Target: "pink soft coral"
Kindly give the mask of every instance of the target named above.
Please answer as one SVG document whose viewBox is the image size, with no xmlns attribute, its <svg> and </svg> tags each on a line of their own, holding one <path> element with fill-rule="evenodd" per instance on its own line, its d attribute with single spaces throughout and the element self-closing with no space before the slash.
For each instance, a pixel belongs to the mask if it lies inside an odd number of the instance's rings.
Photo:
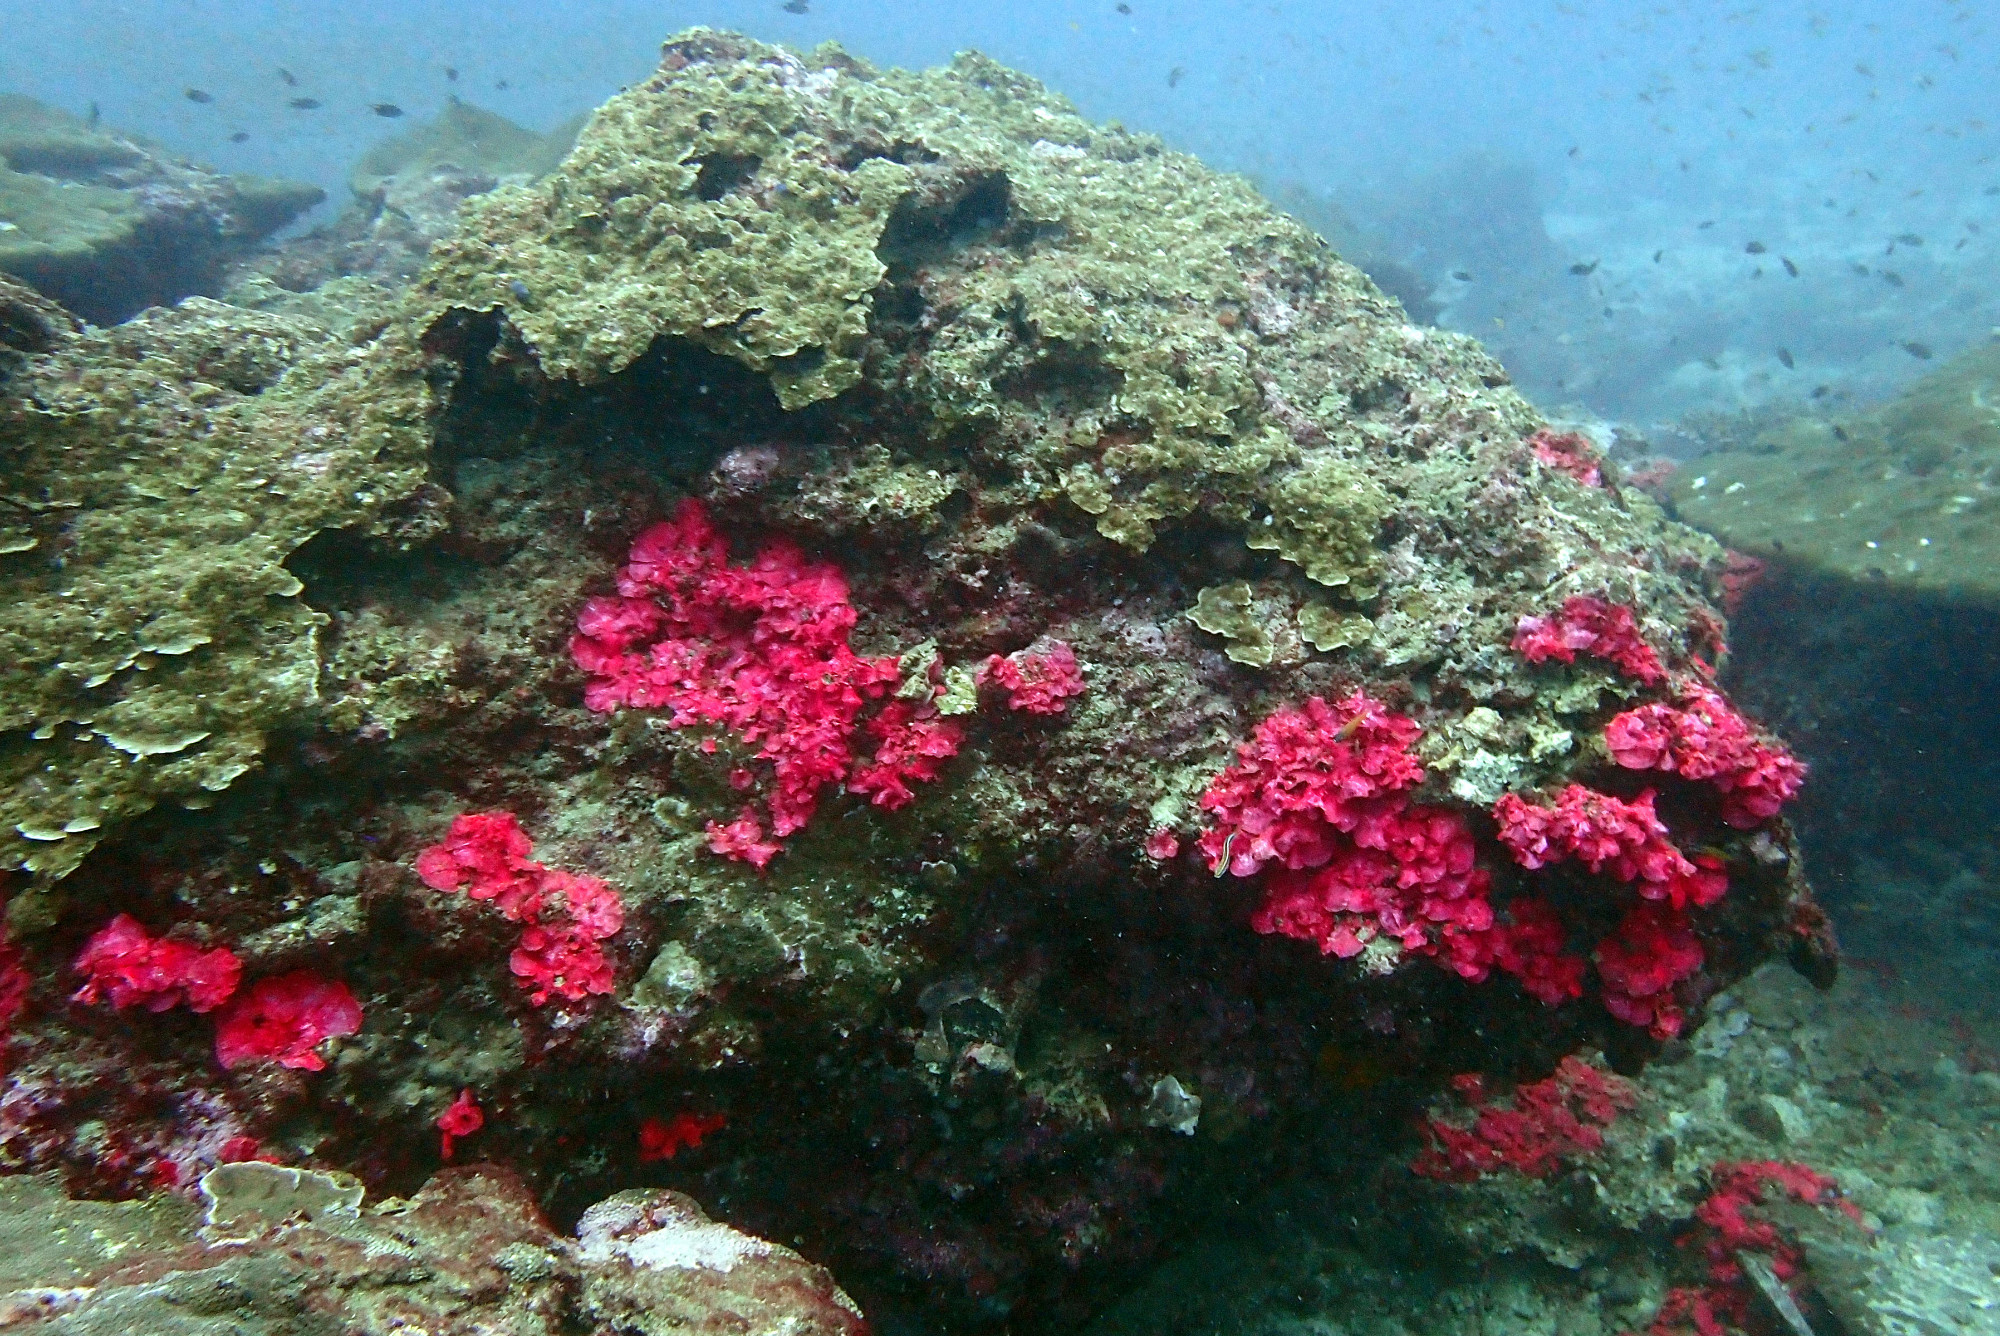
<svg viewBox="0 0 2000 1336">
<path fill-rule="evenodd" d="M 613 972 L 602 945 L 623 927 L 624 908 L 618 892 L 601 880 L 548 867 L 529 858 L 534 848 L 512 812 L 465 813 L 455 818 L 443 841 L 422 851 L 415 862 L 419 877 L 436 890 L 463 890 L 472 900 L 493 901 L 506 919 L 524 924 L 522 936 L 510 957 L 510 968 L 538 1007 L 557 995 L 572 1001 L 613 991 Z"/>
<path fill-rule="evenodd" d="M 1494 809 L 1499 838 L 1521 866 L 1534 869 L 1573 858 L 1593 872 L 1609 872 L 1620 880 L 1633 883 L 1644 898 L 1667 902 L 1677 909 L 1689 903 L 1706 906 L 1722 898 L 1728 881 L 1718 859 L 1704 853 L 1691 860 L 1669 841 L 1667 828 L 1654 811 L 1654 793 L 1648 789 L 1629 802 L 1574 783 L 1564 789 L 1552 808 L 1533 804 L 1512 793 L 1501 796 Z"/>
<path fill-rule="evenodd" d="M 465 1088 L 434 1122 L 440 1131 L 441 1158 L 447 1162 L 453 1160 L 457 1141 L 477 1133 L 485 1125 L 485 1117 L 470 1088 Z"/>
<path fill-rule="evenodd" d="M 613 595 L 589 599 L 579 614 L 570 653 L 587 675 L 585 705 L 601 712 L 623 707 L 669 710 L 671 728 L 705 724 L 735 733 L 772 767 L 765 799 L 769 826 L 755 812 L 728 825 L 710 824 L 711 848 L 764 866 L 775 847 L 810 821 L 824 788 L 852 780 L 879 805 L 893 808 L 909 800 L 908 782 L 931 780 L 962 739 L 957 723 L 937 717 L 930 701 L 910 705 L 874 730 L 875 758 L 857 768 L 854 743 L 864 712 L 901 677 L 895 657 L 857 657 L 848 644 L 856 619 L 843 574 L 831 564 L 810 562 L 790 543 L 770 544 L 747 566 L 731 566 L 726 545 L 699 501 L 687 500 L 672 519 L 649 528 L 635 540 Z"/>
<path fill-rule="evenodd" d="M 1690 780 L 1709 782 L 1723 794 L 1722 818 L 1731 825 L 1748 829 L 1773 816 L 1800 791 L 1807 769 L 1779 744 L 1762 739 L 1720 693 L 1694 682 L 1682 683 L 1679 704 L 1652 703 L 1619 714 L 1606 726 L 1605 741 L 1614 759 L 1624 768 L 1677 773 Z"/>
<path fill-rule="evenodd" d="M 1039 715 L 1056 715 L 1066 711 L 1068 699 L 1081 695 L 1085 688 L 1081 669 L 1070 644 L 1058 639 L 1047 639 L 1007 656 L 991 655 L 981 671 L 982 679 L 1005 690 L 1009 709 Z"/>
<path fill-rule="evenodd" d="M 1710 1194 L 1695 1211 L 1698 1230 L 1691 1240 L 1700 1244 L 1708 1263 L 1706 1285 L 1671 1288 L 1648 1330 L 1648 1336 L 1720 1336 L 1749 1327 L 1751 1287 L 1741 1261 L 1746 1253 L 1764 1256 L 1778 1281 L 1788 1284 L 1802 1272 L 1806 1257 L 1800 1246 L 1761 1214 L 1767 1188 L 1774 1187 L 1802 1204 L 1834 1208 L 1861 1224 L 1861 1211 L 1840 1194 L 1834 1179 L 1799 1163 L 1768 1161 L 1719 1162 L 1710 1169 Z"/>
<path fill-rule="evenodd" d="M 1642 903 L 1632 907 L 1609 936 L 1599 942 L 1594 955 L 1607 1011 L 1628 1024 L 1647 1027 L 1656 1038 L 1667 1039 L 1680 1034 L 1685 1017 L 1674 997 L 1674 986 L 1700 969 L 1705 958 L 1701 946 L 1681 912 L 1667 904 Z"/>
<path fill-rule="evenodd" d="M 1559 432 L 1544 426 L 1529 437 L 1527 441 L 1539 463 L 1566 474 L 1587 487 L 1603 486 L 1601 455 L 1595 443 L 1579 432 Z"/>
<path fill-rule="evenodd" d="M 1421 731 L 1416 723 L 1357 691 L 1334 705 L 1314 696 L 1297 709 L 1276 712 L 1258 725 L 1251 740 L 1240 745 L 1237 760 L 1210 784 L 1198 804 L 1216 820 L 1197 845 L 1212 870 L 1247 878 L 1272 861 L 1294 870 L 1321 866 L 1332 859 L 1346 837 L 1361 848 L 1385 847 L 1384 823 L 1407 805 L 1404 792 L 1422 780 L 1422 766 L 1408 750 Z"/>
<path fill-rule="evenodd" d="M 1421 1176 L 1448 1182 L 1469 1182 L 1483 1175 L 1507 1169 L 1531 1177 L 1546 1177 L 1571 1158 L 1602 1149 L 1602 1129 L 1638 1104 L 1635 1086 L 1574 1056 L 1564 1058 L 1550 1078 L 1516 1087 L 1510 1110 L 1485 1104 L 1485 1083 L 1478 1076 L 1460 1076 L 1452 1084 L 1478 1111 L 1470 1128 L 1430 1116 L 1423 1127 L 1431 1146 L 1417 1156 L 1410 1167 Z"/>
<path fill-rule="evenodd" d="M 1567 952 L 1568 933 L 1551 903 L 1534 896 L 1516 896 L 1507 906 L 1508 921 L 1496 924 L 1493 933 L 1494 963 L 1519 980 L 1524 991 L 1551 1007 L 1581 997 L 1586 961 Z"/>
<path fill-rule="evenodd" d="M 1249 877 L 1273 863 L 1262 906 L 1251 919 L 1254 930 L 1314 942 L 1324 953 L 1351 958 L 1380 936 L 1474 981 L 1485 979 L 1495 958 L 1488 874 L 1476 866 L 1474 841 L 1461 813 L 1409 803 L 1408 791 L 1423 778 L 1422 768 L 1408 749 L 1420 732 L 1416 723 L 1358 692 L 1333 705 L 1317 697 L 1268 717 L 1199 801 L 1217 820 L 1197 844 L 1212 870 Z"/>
<path fill-rule="evenodd" d="M 318 1071 L 327 1065 L 316 1049 L 327 1039 L 357 1033 L 362 1019 L 361 1007 L 343 982 L 326 980 L 312 971 L 300 971 L 261 980 L 226 1006 L 217 1019 L 216 1054 L 224 1068 L 233 1068 L 250 1059 L 267 1058 L 289 1068 Z"/>
<path fill-rule="evenodd" d="M 206 1013 L 225 1003 L 235 992 L 243 970 L 239 959 L 225 947 L 204 950 L 178 940 L 151 937 L 135 917 L 121 913 L 91 937 L 73 964 L 86 981 L 72 999 L 85 1004 L 107 999 L 116 1010 L 136 1005 L 157 1013 L 185 1003 L 195 1013 Z"/>
<path fill-rule="evenodd" d="M 1512 639 L 1512 648 L 1532 664 L 1553 659 L 1563 663 L 1573 662 L 1579 651 L 1607 661 L 1645 685 L 1660 685 L 1667 677 L 1654 650 L 1642 637 L 1631 609 L 1596 597 L 1580 595 L 1567 598 L 1560 611 L 1551 615 L 1522 617 Z"/>
</svg>

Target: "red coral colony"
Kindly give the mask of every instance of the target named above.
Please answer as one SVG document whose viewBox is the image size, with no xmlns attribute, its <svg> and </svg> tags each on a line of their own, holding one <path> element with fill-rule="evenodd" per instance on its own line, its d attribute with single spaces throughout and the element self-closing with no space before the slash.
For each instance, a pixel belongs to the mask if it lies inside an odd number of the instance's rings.
<svg viewBox="0 0 2000 1336">
<path fill-rule="evenodd" d="M 747 568 L 729 565 L 727 548 L 701 504 L 689 499 L 673 519 L 646 530 L 634 542 L 613 596 L 592 598 L 579 614 L 570 653 L 589 677 L 584 696 L 590 709 L 644 708 L 670 710 L 669 727 L 710 724 L 735 733 L 771 766 L 763 815 L 750 805 L 732 823 L 711 822 L 708 833 L 714 851 L 764 867 L 811 818 L 826 786 L 842 783 L 890 811 L 914 800 L 908 783 L 933 781 L 961 743 L 960 726 L 938 716 L 928 700 L 896 700 L 873 712 L 861 729 L 864 712 L 901 679 L 896 658 L 857 657 L 847 641 L 856 620 L 844 576 L 833 565 L 809 563 L 796 547 L 780 542 L 765 548 Z M 857 730 L 876 744 L 868 759 L 856 758 Z"/>
</svg>

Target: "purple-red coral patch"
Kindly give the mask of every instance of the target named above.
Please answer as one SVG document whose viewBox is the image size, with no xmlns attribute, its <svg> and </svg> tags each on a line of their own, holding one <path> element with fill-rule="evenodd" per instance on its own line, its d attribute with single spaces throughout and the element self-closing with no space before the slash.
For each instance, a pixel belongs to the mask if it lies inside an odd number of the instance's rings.
<svg viewBox="0 0 2000 1336">
<path fill-rule="evenodd" d="M 493 901 L 507 919 L 524 924 L 522 936 L 510 956 L 510 968 L 537 1007 L 556 995 L 574 1001 L 613 990 L 613 970 L 601 944 L 622 929 L 625 914 L 619 893 L 599 879 L 550 868 L 532 859 L 533 845 L 512 813 L 501 811 L 458 815 L 443 840 L 421 851 L 415 865 L 420 878 L 435 890 L 464 891 L 472 900 Z"/>
<path fill-rule="evenodd" d="M 206 1013 L 225 1003 L 236 991 L 243 970 L 239 959 L 226 948 L 203 949 L 165 937 L 155 938 L 132 915 L 120 913 L 89 939 L 73 966 L 86 980 L 72 1000 L 88 1004 L 106 999 L 116 1010 L 138 1005 L 154 1013 L 184 1004 L 195 1013 Z"/>
<path fill-rule="evenodd" d="M 317 1071 L 327 1065 L 316 1049 L 327 1039 L 357 1033 L 363 1016 L 360 1005 L 343 982 L 325 979 L 313 971 L 297 971 L 259 981 L 227 1005 L 217 1018 L 216 1055 L 226 1069 L 253 1059 L 268 1059 L 288 1068 Z"/>
<path fill-rule="evenodd" d="M 862 724 L 871 709 L 901 678 L 896 658 L 856 656 L 848 642 L 856 620 L 844 574 L 830 563 L 814 563 L 790 542 L 772 542 L 745 567 L 730 564 L 728 549 L 700 502 L 687 500 L 672 518 L 640 533 L 618 575 L 616 595 L 591 598 L 579 613 L 570 653 L 587 675 L 585 702 L 590 709 L 644 708 L 670 710 L 669 727 L 711 726 L 734 733 L 771 767 L 760 813 L 754 804 L 729 823 L 710 823 L 710 848 L 761 867 L 813 816 L 823 789 L 844 783 L 887 809 L 911 801 L 910 783 L 933 780 L 962 740 L 960 725 L 938 715 L 932 702 L 895 701 Z M 873 743 L 866 758 L 858 755 L 857 738 Z"/>
</svg>

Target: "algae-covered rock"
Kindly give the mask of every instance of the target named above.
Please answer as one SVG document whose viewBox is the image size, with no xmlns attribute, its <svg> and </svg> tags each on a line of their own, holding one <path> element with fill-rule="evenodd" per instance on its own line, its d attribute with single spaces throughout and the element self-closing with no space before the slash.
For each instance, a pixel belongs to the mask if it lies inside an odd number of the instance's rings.
<svg viewBox="0 0 2000 1336">
<path fill-rule="evenodd" d="M 1801 418 L 1772 430 L 1743 449 L 1705 456 L 1679 469 L 1673 480 L 1673 498 L 1682 517 L 1740 550 L 1802 568 L 1806 573 L 1880 584 L 1891 589 L 1991 604 L 2000 602 L 2000 343 L 1970 352 L 1925 378 L 1893 402 L 1846 420 Z"/>
<path fill-rule="evenodd" d="M 1592 658 L 1532 665 L 1509 648 L 1519 624 L 1581 595 L 1614 602 L 1677 677 L 1715 650 L 1721 549 L 1610 479 L 1588 484 L 1540 462 L 1528 438 L 1542 421 L 1474 342 L 1428 330 L 1251 189 L 1141 135 L 1089 124 L 1043 86 L 974 55 L 919 74 L 697 30 L 668 42 L 660 72 L 607 103 L 548 177 L 481 195 L 398 303 L 342 325 L 361 346 L 313 342 L 313 308 L 265 290 L 227 326 L 302 347 L 151 362 L 108 339 L 73 338 L 13 373 L 20 429 L 121 482 L 183 460 L 230 482 L 190 515 L 173 487 L 99 488 L 78 514 L 159 548 L 161 569 L 232 572 L 152 650 L 137 643 L 174 583 L 88 544 L 89 634 L 47 564 L 23 593 L 60 653 L 1 683 L 48 716 L 56 775 L 141 777 L 112 815 L 201 786 L 170 767 L 247 762 L 275 726 L 282 761 L 191 818 L 145 823 L 148 926 L 238 949 L 249 972 L 336 971 L 362 1003 L 366 1024 L 276 1112 L 253 1071 L 216 1073 L 209 1028 L 141 1029 L 34 989 L 7 1056 L 48 1112 L 1 1148 L 28 1165 L 77 1162 L 115 1183 L 192 1158 L 199 1093 L 317 1163 L 390 1179 L 438 1152 L 436 1117 L 469 1088 L 489 1112 L 477 1149 L 524 1164 L 566 1209 L 684 1174 L 922 1321 L 1052 1323 L 1252 1165 L 1284 1166 L 1300 1145 L 1359 1169 L 1444 1075 L 1597 1043 L 1638 1064 L 1656 1042 L 1590 997 L 1550 1008 L 1471 955 L 1443 970 L 1440 935 L 1350 961 L 1251 928 L 1264 883 L 1199 857 L 1206 792 L 1265 720 L 1362 691 L 1426 767 L 1383 811 L 1424 804 L 1468 895 L 1547 898 L 1584 962 L 1637 892 L 1606 874 L 1520 868 L 1491 834 L 1490 803 L 1574 782 L 1637 793 L 1597 741 L 1617 710 L 1667 694 Z M 548 868 L 604 880 L 621 898 L 598 991 L 535 1003 L 519 985 L 522 923 L 410 870 L 461 813 L 509 811 Z M 1712 791 L 1651 775 L 1676 841 L 1728 863 L 1726 909 L 1693 911 L 1708 965 L 1685 1006 L 1814 924 L 1784 824 L 1727 828 Z M 572 637 L 639 534 L 670 544 L 698 531 L 700 596 L 747 602 L 692 610 L 687 640 L 608 659 Z M 211 719 L 217 687 L 167 699 L 210 737 L 131 762 L 95 730 L 187 663 L 254 699 Z M 79 870 L 58 929 L 23 946 L 43 981 L 131 888 L 110 848 Z M 650 686 L 620 706 L 603 688 L 641 660 L 696 681 L 725 659 L 764 703 L 667 709 Z M 418 485 L 420 460 L 452 498 L 447 529 L 383 542 L 386 500 Z M 265 493 L 320 427 L 340 491 Z M 787 747 L 816 757 L 786 829 L 760 830 Z M 113 1161 L 78 1119 L 106 1106 L 147 1127 L 144 1149 Z M 799 670 L 803 624 L 858 655 L 855 679 Z M 1294 1135 L 1337 1073 L 1398 1072 L 1340 1087 L 1339 1136 Z M 78 408 L 70 381 L 123 393 L 131 440 Z M 97 807 L 53 804 L 23 768 L 15 799 L 66 823 Z M 754 601 L 792 610 L 717 654 Z M 158 1046 L 143 1076 L 106 1089 L 139 1035 Z M 172 391 L 153 402 L 128 393 L 142 363 Z M 1159 1116 L 1168 1076 L 1201 1118 Z M 840 704 L 793 715 L 787 702 L 824 687 Z M 251 516 L 239 546 L 202 527 Z M 634 635 L 669 614 L 631 607 Z M 222 319 L 202 305 L 157 321 Z"/>
<path fill-rule="evenodd" d="M 140 139 L 108 131 L 22 96 L 0 93 L 0 271 L 16 275 L 89 320 L 110 325 L 147 306 L 167 304 L 192 293 L 217 291 L 224 264 L 325 198 L 316 186 L 249 176 L 220 174 L 172 156 Z"/>
<path fill-rule="evenodd" d="M 165 799 L 205 802 L 255 765 L 266 731 L 316 699 L 322 615 L 305 605 L 285 559 L 320 530 L 365 526 L 423 483 L 427 394 L 405 351 L 333 344 L 322 327 L 194 298 L 107 331 L 65 332 L 0 382 L 0 454 L 8 486 L 0 590 L 9 614 L 0 626 L 0 865 L 59 875 L 73 869 L 106 828 Z"/>
<path fill-rule="evenodd" d="M 118 1204 L 69 1200 L 52 1177 L 0 1178 L 0 1324 L 67 1333 L 295 1333 L 383 1336 L 415 1330 L 545 1336 L 574 1331 L 573 1314 L 587 1311 L 603 1331 L 774 1336 L 842 1336 L 867 1330 L 860 1310 L 824 1271 L 785 1248 L 710 1220 L 691 1199 L 676 1193 L 626 1194 L 585 1211 L 578 1240 L 554 1232 L 518 1178 L 489 1165 L 441 1172 L 411 1196 L 362 1205 L 359 1186 L 343 1190 L 338 1210 L 287 1202 L 283 1214 L 237 1216 L 201 1227 L 189 1203 L 163 1195 Z M 333 1182 L 329 1176 L 252 1161 L 211 1171 L 272 1182 Z"/>
</svg>

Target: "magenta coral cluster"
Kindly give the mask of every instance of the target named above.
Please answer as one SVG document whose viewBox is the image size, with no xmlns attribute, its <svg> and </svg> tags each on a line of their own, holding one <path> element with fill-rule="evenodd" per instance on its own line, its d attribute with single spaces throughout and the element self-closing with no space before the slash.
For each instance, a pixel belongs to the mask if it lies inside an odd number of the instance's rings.
<svg viewBox="0 0 2000 1336">
<path fill-rule="evenodd" d="M 89 939 L 73 966 L 86 980 L 72 1000 L 89 1005 L 107 999 L 115 1010 L 137 1005 L 156 1013 L 184 1004 L 194 1013 L 206 1013 L 222 1005 L 237 991 L 243 967 L 233 952 L 223 947 L 206 950 L 166 937 L 153 938 L 135 917 L 121 912 Z"/>
<path fill-rule="evenodd" d="M 1605 1008 L 1625 1023 L 1644 1027 L 1661 1040 L 1679 1035 L 1684 1025 L 1685 1015 L 1674 999 L 1674 986 L 1699 971 L 1706 957 L 1682 910 L 1671 904 L 1641 903 L 1628 910 L 1610 935 L 1599 942 L 1594 953 Z"/>
<path fill-rule="evenodd" d="M 1806 768 L 1780 745 L 1763 740 L 1718 692 L 1695 682 L 1680 683 L 1679 704 L 1651 703 L 1617 715 L 1605 729 L 1605 742 L 1616 762 L 1627 769 L 1677 773 L 1688 780 L 1709 782 L 1724 795 L 1722 817 L 1730 825 L 1748 829 L 1773 816 L 1800 791 Z"/>
<path fill-rule="evenodd" d="M 613 991 L 613 971 L 602 945 L 624 926 L 624 908 L 618 892 L 601 880 L 548 867 L 531 859 L 533 845 L 512 812 L 464 813 L 455 818 L 444 839 L 419 853 L 415 866 L 419 877 L 435 890 L 464 891 L 472 900 L 493 901 L 506 919 L 523 924 L 522 936 L 510 956 L 510 969 L 537 1007 L 556 995 L 572 1001 Z"/>
<path fill-rule="evenodd" d="M 1512 648 L 1531 664 L 1552 660 L 1571 664 L 1580 652 L 1612 663 L 1626 674 L 1645 685 L 1660 685 L 1667 676 L 1654 650 L 1641 636 L 1632 609 L 1597 597 L 1581 595 L 1568 598 L 1557 613 L 1522 617 L 1512 638 Z"/>
<path fill-rule="evenodd" d="M 1691 903 L 1702 907 L 1720 900 L 1729 886 L 1719 859 L 1704 853 L 1691 860 L 1668 840 L 1668 829 L 1655 813 L 1653 790 L 1645 790 L 1629 802 L 1576 783 L 1565 787 L 1552 807 L 1533 804 L 1512 793 L 1501 796 L 1494 808 L 1500 839 L 1520 865 L 1533 870 L 1573 858 L 1594 873 L 1608 872 L 1621 881 L 1632 883 L 1644 899 L 1665 901 L 1678 910 Z"/>
<path fill-rule="evenodd" d="M 1531 1177 L 1548 1177 L 1571 1158 L 1602 1149 L 1604 1128 L 1638 1104 L 1634 1085 L 1574 1056 L 1564 1057 L 1551 1077 L 1515 1088 L 1510 1109 L 1488 1105 L 1484 1078 L 1474 1073 L 1453 1078 L 1453 1089 L 1478 1111 L 1468 1127 L 1432 1115 L 1422 1127 L 1429 1144 L 1410 1165 L 1419 1176 L 1454 1183 L 1470 1182 L 1486 1174 L 1509 1170 Z"/>
<path fill-rule="evenodd" d="M 1049 638 L 1007 656 L 991 655 L 982 667 L 981 679 L 1004 690 L 1009 710 L 1046 716 L 1065 712 L 1068 700 L 1084 693 L 1084 677 L 1071 645 L 1059 639 Z"/>
<path fill-rule="evenodd" d="M 226 1006 L 217 1019 L 216 1056 L 224 1068 L 233 1068 L 251 1059 L 268 1059 L 288 1068 L 317 1071 L 327 1065 L 317 1049 L 325 1039 L 358 1033 L 362 1019 L 362 1008 L 343 982 L 327 980 L 311 970 L 301 970 L 261 980 Z"/>
<path fill-rule="evenodd" d="M 1863 1221 L 1859 1208 L 1840 1194 L 1835 1180 L 1802 1164 L 1769 1160 L 1718 1163 L 1710 1169 L 1710 1194 L 1696 1209 L 1697 1230 L 1682 1242 L 1699 1244 L 1707 1263 L 1707 1282 L 1699 1286 L 1678 1286 L 1670 1289 L 1648 1331 L 1648 1336 L 1725 1336 L 1729 1331 L 1748 1329 L 1752 1291 L 1742 1260 L 1746 1253 L 1764 1258 L 1778 1281 L 1788 1285 L 1803 1271 L 1806 1256 L 1798 1244 L 1762 1214 L 1767 1188 L 1806 1205 L 1836 1209 L 1858 1224 Z"/>
<path fill-rule="evenodd" d="M 1544 426 L 1526 440 L 1538 462 L 1564 474 L 1589 487 L 1603 486 L 1602 458 L 1598 448 L 1588 437 L 1578 432 L 1559 432 Z"/>
<path fill-rule="evenodd" d="M 1423 768 L 1409 750 L 1421 731 L 1415 722 L 1357 691 L 1334 705 L 1317 696 L 1265 719 L 1199 801 L 1216 819 L 1197 844 L 1212 871 L 1251 877 L 1273 862 L 1262 905 L 1250 921 L 1256 931 L 1316 942 L 1323 953 L 1352 958 L 1380 937 L 1394 941 L 1404 952 L 1433 958 L 1462 977 L 1481 982 L 1494 965 L 1546 981 L 1547 991 L 1561 991 L 1564 969 L 1545 959 L 1546 925 L 1532 918 L 1498 922 L 1488 896 L 1490 876 L 1477 865 L 1474 837 L 1461 812 L 1411 803 L 1408 792 L 1423 779 Z"/>
<path fill-rule="evenodd" d="M 590 599 L 579 613 L 570 653 L 588 677 L 584 702 L 595 711 L 621 708 L 668 709 L 671 728 L 704 725 L 732 731 L 771 767 L 762 813 L 752 804 L 731 822 L 709 824 L 711 848 L 762 868 L 811 819 L 824 788 L 843 783 L 891 811 L 913 800 L 910 783 L 932 781 L 962 741 L 959 725 L 938 715 L 930 699 L 893 701 L 863 723 L 871 703 L 884 697 L 902 676 L 895 657 L 859 657 L 848 644 L 856 619 L 844 575 L 832 564 L 810 562 L 794 544 L 770 543 L 746 566 L 731 565 L 727 544 L 699 502 L 689 499 L 674 516 L 638 535 L 617 578 L 617 594 Z M 857 758 L 857 734 L 872 744 L 868 758 Z"/>
<path fill-rule="evenodd" d="M 152 936 L 136 918 L 121 912 L 89 939 L 73 965 L 86 981 L 71 999 L 80 1004 L 107 1002 L 117 1011 L 136 1005 L 156 1014 L 184 1004 L 195 1013 L 217 1011 L 215 1053 L 222 1066 L 229 1069 L 259 1057 L 302 1070 L 322 1070 L 326 1064 L 316 1050 L 324 1040 L 358 1032 L 362 1010 L 344 983 L 326 980 L 312 971 L 299 971 L 259 981 L 244 993 L 238 991 L 243 965 L 226 946 L 205 950 L 171 938 Z"/>
<path fill-rule="evenodd" d="M 1268 716 L 1199 799 L 1212 822 L 1197 844 L 1212 871 L 1244 877 L 1265 873 L 1264 900 L 1250 920 L 1255 931 L 1311 941 L 1325 954 L 1353 958 L 1383 939 L 1404 953 L 1426 956 L 1476 983 L 1498 968 L 1547 1005 L 1581 997 L 1589 963 L 1568 950 L 1570 931 L 1550 900 L 1523 893 L 1496 909 L 1468 820 L 1460 811 L 1411 801 L 1425 771 L 1411 750 L 1421 731 L 1417 723 L 1357 691 L 1333 705 L 1318 697 Z M 1533 871 L 1568 861 L 1630 885 L 1639 897 L 1592 952 L 1604 1006 L 1614 1017 L 1667 1039 L 1685 1024 L 1675 991 L 1705 963 L 1687 911 L 1716 904 L 1729 890 L 1724 860 L 1713 852 L 1684 853 L 1673 841 L 1649 788 L 1627 799 L 1572 782 L 1547 804 L 1504 793 L 1492 809 L 1499 840 L 1519 866 Z M 1688 681 L 1675 683 L 1681 705 L 1650 704 L 1617 716 L 1606 737 L 1614 759 L 1627 768 L 1663 770 L 1713 782 L 1725 795 L 1725 815 L 1736 824 L 1769 817 L 1796 791 L 1804 769 L 1781 748 L 1762 740 L 1711 688 Z M 1628 608 L 1578 595 L 1554 615 L 1523 618 L 1512 643 L 1527 659 L 1571 661 L 1582 651 L 1606 659 L 1644 683 L 1665 683 L 1666 675 Z M 1147 840 L 1147 856 L 1164 862 L 1178 847 L 1164 828 Z"/>
</svg>

